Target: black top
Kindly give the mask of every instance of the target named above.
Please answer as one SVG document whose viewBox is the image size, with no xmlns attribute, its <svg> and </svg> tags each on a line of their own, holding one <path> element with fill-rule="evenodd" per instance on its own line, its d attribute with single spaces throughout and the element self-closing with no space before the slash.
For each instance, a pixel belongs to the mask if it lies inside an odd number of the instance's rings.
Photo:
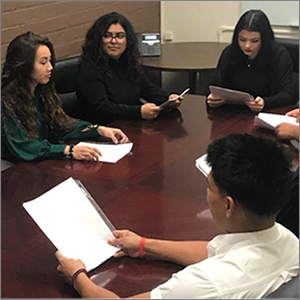
<svg viewBox="0 0 300 300">
<path fill-rule="evenodd" d="M 140 102 L 140 98 L 159 105 L 168 99 L 169 95 L 167 92 L 153 84 L 150 81 L 142 70 L 138 76 L 132 81 L 128 80 L 126 74 L 126 62 L 122 58 L 118 60 L 110 59 L 108 71 L 91 62 L 82 61 L 79 70 L 77 77 L 77 96 L 81 104 L 82 110 L 81 118 L 87 120 L 98 123 L 105 124 L 120 119 L 134 119 L 141 118 L 141 107 L 143 103 Z"/>
<path fill-rule="evenodd" d="M 274 45 L 270 54 L 267 60 L 262 56 L 260 51 L 254 60 L 249 60 L 246 55 L 243 55 L 240 60 L 233 62 L 231 58 L 231 45 L 228 45 L 223 51 L 220 57 L 215 75 L 211 84 L 222 87 L 250 93 L 256 98 L 258 96 L 262 97 L 265 102 L 264 108 L 268 108 L 286 105 L 289 104 L 293 104 L 298 100 L 295 92 L 293 80 L 293 65 L 288 51 L 283 47 L 278 45 Z"/>
</svg>

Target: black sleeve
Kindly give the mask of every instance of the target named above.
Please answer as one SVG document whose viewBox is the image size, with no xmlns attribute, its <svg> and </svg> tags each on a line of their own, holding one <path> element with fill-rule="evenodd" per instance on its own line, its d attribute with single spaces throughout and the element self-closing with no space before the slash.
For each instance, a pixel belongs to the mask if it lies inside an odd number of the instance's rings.
<svg viewBox="0 0 300 300">
<path fill-rule="evenodd" d="M 265 104 L 265 108 L 270 108 L 279 106 L 283 106 L 289 104 L 294 104 L 297 100 L 297 96 L 295 90 L 293 79 L 293 66 L 292 61 L 289 54 L 286 49 L 282 47 L 278 49 L 277 48 L 274 60 L 272 63 L 274 67 L 273 72 L 271 84 L 271 96 L 264 98 Z"/>
<path fill-rule="evenodd" d="M 83 104 L 89 106 L 89 112 L 94 115 L 96 115 L 97 121 L 102 124 L 110 122 L 117 119 L 132 118 L 141 118 L 141 105 L 131 105 L 116 103 L 110 101 L 106 90 L 105 83 L 105 74 L 101 71 L 99 67 L 83 62 L 80 67 L 79 72 L 77 75 L 77 95 L 80 100 Z M 90 121 L 96 121 L 94 118 Z"/>
<path fill-rule="evenodd" d="M 149 102 L 155 103 L 155 104 L 159 105 L 167 100 L 169 96 L 169 93 L 168 93 L 161 88 L 152 83 L 144 72 L 145 71 L 141 70 L 141 81 L 142 85 L 141 92 L 141 97 Z"/>
</svg>

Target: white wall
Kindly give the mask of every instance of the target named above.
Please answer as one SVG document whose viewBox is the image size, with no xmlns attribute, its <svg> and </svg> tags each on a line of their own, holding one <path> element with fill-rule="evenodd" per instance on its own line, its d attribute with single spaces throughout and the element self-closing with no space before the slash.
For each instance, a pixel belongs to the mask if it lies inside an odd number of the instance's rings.
<svg viewBox="0 0 300 300">
<path fill-rule="evenodd" d="M 161 25 L 162 43 L 173 42 L 171 43 L 202 41 L 210 41 L 231 42 L 232 33 L 235 25 L 242 13 L 241 1 L 161 1 Z M 283 26 L 272 26 L 276 37 L 294 38 L 299 39 L 299 27 Z M 170 36 L 172 40 L 167 40 Z"/>
<path fill-rule="evenodd" d="M 218 41 L 218 31 L 221 26 L 234 26 L 240 15 L 241 5 L 240 1 L 161 1 L 161 26 L 162 40 L 164 41 L 165 34 L 171 33 L 173 38 L 171 42 L 215 41 Z"/>
</svg>

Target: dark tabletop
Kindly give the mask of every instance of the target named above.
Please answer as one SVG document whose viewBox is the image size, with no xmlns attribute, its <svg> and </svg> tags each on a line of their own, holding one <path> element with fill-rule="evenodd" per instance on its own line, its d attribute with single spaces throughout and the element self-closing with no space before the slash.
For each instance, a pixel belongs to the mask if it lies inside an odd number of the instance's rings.
<svg viewBox="0 0 300 300">
<path fill-rule="evenodd" d="M 253 124 L 255 113 L 246 107 L 230 106 L 207 110 L 204 96 L 186 95 L 180 110 L 161 114 L 155 121 L 135 120 L 119 121 L 111 124 L 115 127 L 120 127 L 129 137 L 134 144 L 131 153 L 115 164 L 94 162 L 82 162 L 65 160 L 50 160 L 20 163 L 6 170 L 1 173 L 1 239 L 2 260 L 1 267 L 1 289 L 3 298 L 70 298 L 78 297 L 77 293 L 67 284 L 62 279 L 56 270 L 55 248 L 23 208 L 21 203 L 34 199 L 69 177 L 81 180 L 90 193 L 117 229 L 128 228 L 143 236 L 175 240 L 210 240 L 221 232 L 213 223 L 206 201 L 206 179 L 195 166 L 195 160 L 205 153 L 207 147 L 211 140 L 235 132 L 244 132 L 277 140 L 274 132 L 257 128 Z M 112 258 L 90 273 L 94 282 L 113 291 L 122 297 L 126 297 L 148 291 L 164 281 L 183 267 L 172 263 L 128 258 L 116 259 Z M 298 163 L 298 151 L 288 143 L 283 144 L 290 150 L 294 157 L 294 168 Z M 284 113 L 294 107 L 288 106 L 283 108 L 271 110 L 277 113 Z"/>
</svg>

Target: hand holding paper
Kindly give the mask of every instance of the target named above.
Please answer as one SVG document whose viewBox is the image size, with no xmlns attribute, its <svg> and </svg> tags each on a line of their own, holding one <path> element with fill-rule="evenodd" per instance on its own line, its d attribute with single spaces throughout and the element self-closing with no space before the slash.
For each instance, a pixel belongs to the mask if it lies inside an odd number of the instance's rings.
<svg viewBox="0 0 300 300">
<path fill-rule="evenodd" d="M 106 240 L 114 238 L 112 231 L 114 228 L 108 219 L 88 193 L 83 190 L 73 178 L 69 178 L 36 199 L 23 203 L 23 206 L 33 219 L 54 245 L 65 257 L 75 259 L 80 259 L 85 265 L 88 271 L 92 270 L 112 256 L 119 249 L 108 244 Z"/>
<path fill-rule="evenodd" d="M 246 101 L 252 101 L 254 100 L 253 96 L 248 93 L 243 92 L 224 88 L 219 87 L 210 85 L 209 87 L 212 94 L 212 98 L 223 100 L 225 103 L 229 104 L 244 105 Z"/>
<path fill-rule="evenodd" d="M 190 89 L 191 88 L 188 88 L 184 90 L 181 94 L 174 97 L 170 98 L 159 106 L 162 108 L 165 109 L 170 109 L 174 108 L 175 101 L 183 97 Z"/>
</svg>

